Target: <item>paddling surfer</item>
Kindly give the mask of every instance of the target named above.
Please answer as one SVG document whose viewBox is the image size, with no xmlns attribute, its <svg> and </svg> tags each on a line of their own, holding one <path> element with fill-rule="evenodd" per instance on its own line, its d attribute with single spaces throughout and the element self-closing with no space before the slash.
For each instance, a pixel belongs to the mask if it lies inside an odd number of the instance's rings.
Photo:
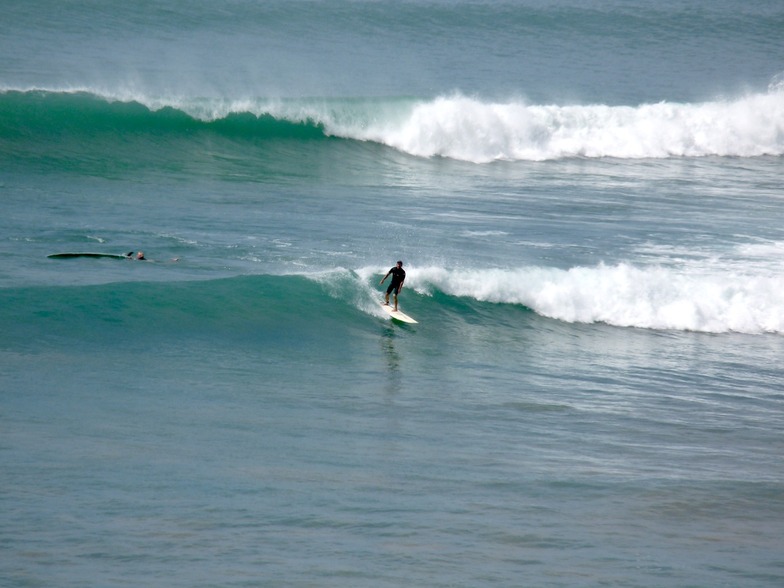
<svg viewBox="0 0 784 588">
<path fill-rule="evenodd" d="M 390 295 L 394 290 L 394 311 L 398 311 L 398 295 L 403 286 L 405 280 L 406 274 L 402 267 L 404 262 L 398 260 L 396 266 L 391 268 L 381 280 L 380 285 L 391 275 L 392 279 L 385 295 L 385 305 L 389 305 L 389 299 Z"/>
<path fill-rule="evenodd" d="M 148 261 L 152 262 L 155 260 L 151 260 L 146 257 L 143 251 L 138 251 L 135 256 L 133 251 L 126 253 L 125 257 L 128 259 L 140 261 Z M 179 258 L 172 258 L 170 261 L 175 262 L 179 261 Z"/>
</svg>

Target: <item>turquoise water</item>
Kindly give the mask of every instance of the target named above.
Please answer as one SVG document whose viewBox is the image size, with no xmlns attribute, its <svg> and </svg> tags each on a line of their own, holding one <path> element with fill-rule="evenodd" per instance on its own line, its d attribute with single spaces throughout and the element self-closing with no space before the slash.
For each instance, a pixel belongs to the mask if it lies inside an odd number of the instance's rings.
<svg viewBox="0 0 784 588">
<path fill-rule="evenodd" d="M 0 584 L 11 586 L 778 586 L 782 584 L 784 353 L 783 57 L 784 12 L 778 2 L 344 2 L 16 3 L 0 21 L 0 338 Z M 399 304 L 419 325 L 396 324 L 380 309 L 382 275 L 400 258 L 409 274 Z M 152 262 L 110 258 L 48 258 L 54 252 L 123 254 L 140 249 Z"/>
</svg>

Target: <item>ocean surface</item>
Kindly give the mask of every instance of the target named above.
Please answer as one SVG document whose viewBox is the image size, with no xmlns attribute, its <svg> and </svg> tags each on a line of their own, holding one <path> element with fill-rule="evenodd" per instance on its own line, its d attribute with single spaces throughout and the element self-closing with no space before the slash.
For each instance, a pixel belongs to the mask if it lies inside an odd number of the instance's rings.
<svg viewBox="0 0 784 588">
<path fill-rule="evenodd" d="M 0 24 L 0 585 L 11 587 L 720 587 L 784 586 L 784 4 L 779 0 L 330 1 L 258 0 L 6 1 Z M 381 309 L 381 278 L 400 259 L 408 273 L 399 306 L 419 324 L 394 323 Z M 112 257 L 48 257 L 60 253 L 128 254 L 142 250 L 150 262 Z"/>
</svg>

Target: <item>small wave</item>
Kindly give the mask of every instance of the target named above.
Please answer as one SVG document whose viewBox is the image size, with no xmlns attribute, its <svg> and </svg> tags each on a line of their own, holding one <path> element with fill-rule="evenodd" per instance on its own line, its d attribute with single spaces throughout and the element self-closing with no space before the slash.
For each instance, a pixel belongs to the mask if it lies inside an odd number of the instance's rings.
<svg viewBox="0 0 784 588">
<path fill-rule="evenodd" d="M 644 266 L 623 263 L 566 269 L 533 266 L 514 269 L 448 269 L 441 267 L 408 267 L 406 300 L 423 316 L 455 312 L 455 308 L 466 308 L 453 299 L 460 298 L 483 305 L 483 319 L 517 328 L 501 305 L 521 305 L 541 316 L 569 323 L 601 323 L 620 327 L 709 333 L 784 334 L 784 277 L 776 271 L 726 269 Z M 247 276 L 195 282 L 130 283 L 83 286 L 13 288 L 0 290 L 0 313 L 9 337 L 21 339 L 39 336 L 82 335 L 87 332 L 112 338 L 119 327 L 126 334 L 178 333 L 210 336 L 219 332 L 243 336 L 270 329 L 286 332 L 295 325 L 302 331 L 331 329 L 339 325 L 366 328 L 368 316 L 386 319 L 378 305 L 381 295 L 377 283 L 383 267 L 365 267 L 354 271 L 342 269 L 317 273 Z"/>
<path fill-rule="evenodd" d="M 281 339 L 296 338 L 299 333 L 317 331 L 327 338 L 330 330 L 341 324 L 362 323 L 363 313 L 357 302 L 363 300 L 363 288 L 358 286 L 356 277 L 347 272 L 338 272 L 321 280 L 302 275 L 269 275 L 245 276 L 204 281 L 111 283 L 102 285 L 29 287 L 0 289 L 0 321 L 5 327 L 0 346 L 9 341 L 30 341 L 56 337 L 93 338 L 99 342 L 114 339 L 121 330 L 124 337 L 179 336 L 213 337 L 221 334 L 233 337 L 254 337 L 258 333 L 279 333 Z"/>
</svg>

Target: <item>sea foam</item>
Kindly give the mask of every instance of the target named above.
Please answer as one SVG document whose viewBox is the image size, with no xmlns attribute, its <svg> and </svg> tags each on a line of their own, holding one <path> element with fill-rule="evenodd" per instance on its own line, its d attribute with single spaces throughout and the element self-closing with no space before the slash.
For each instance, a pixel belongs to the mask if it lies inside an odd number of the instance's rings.
<svg viewBox="0 0 784 588">
<path fill-rule="evenodd" d="M 784 90 L 778 88 L 766 93 L 753 94 L 737 99 L 691 104 L 661 103 L 636 106 L 578 105 L 531 105 L 521 102 L 493 103 L 460 96 L 440 98 L 418 104 L 402 124 L 371 125 L 367 130 L 334 129 L 335 133 L 379 142 L 417 156 L 440 156 L 479 163 L 501 160 L 548 160 L 568 157 L 663 158 L 677 156 L 730 156 L 747 157 L 784 154 Z"/>
<path fill-rule="evenodd" d="M 715 270 L 697 271 L 659 266 L 638 267 L 627 263 L 566 269 L 534 267 L 503 269 L 450 270 L 438 267 L 410 268 L 407 283 L 421 294 L 431 294 L 435 289 L 450 295 L 471 298 L 486 302 L 523 305 L 544 316 L 568 322 L 591 323 L 604 323 L 616 326 L 717 333 L 736 332 L 752 334 L 771 333 L 784 333 L 784 277 L 780 274 L 725 272 Z"/>
</svg>

